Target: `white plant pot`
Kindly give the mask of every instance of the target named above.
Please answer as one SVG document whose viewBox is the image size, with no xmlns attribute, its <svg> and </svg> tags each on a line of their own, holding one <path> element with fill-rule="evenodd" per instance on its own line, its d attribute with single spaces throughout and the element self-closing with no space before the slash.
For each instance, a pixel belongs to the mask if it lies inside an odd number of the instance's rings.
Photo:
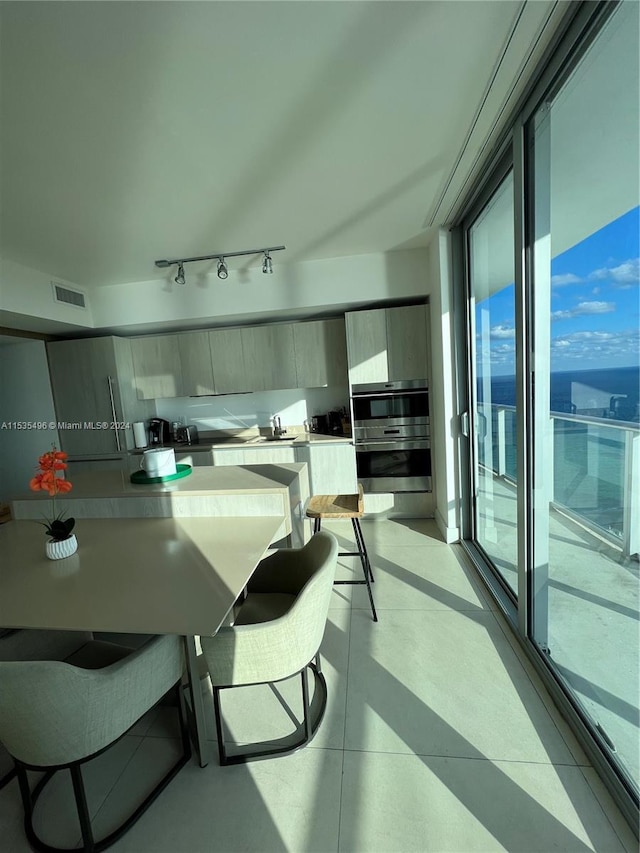
<svg viewBox="0 0 640 853">
<path fill-rule="evenodd" d="M 71 534 L 70 538 L 60 541 L 53 541 L 51 540 L 46 543 L 46 556 L 52 560 L 58 560 L 68 557 L 77 551 L 78 544 L 75 534 Z"/>
</svg>

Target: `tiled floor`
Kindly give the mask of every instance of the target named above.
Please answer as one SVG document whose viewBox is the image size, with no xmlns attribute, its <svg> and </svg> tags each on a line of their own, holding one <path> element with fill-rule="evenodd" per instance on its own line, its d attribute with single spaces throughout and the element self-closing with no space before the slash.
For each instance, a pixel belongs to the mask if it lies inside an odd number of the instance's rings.
<svg viewBox="0 0 640 853">
<path fill-rule="evenodd" d="M 382 851 L 388 853 L 439 851 L 563 851 L 637 851 L 637 843 L 533 672 L 528 667 L 471 572 L 459 564 L 455 550 L 442 543 L 431 521 L 371 520 L 362 524 L 376 576 L 374 591 L 380 622 L 372 623 L 364 587 L 336 586 L 322 650 L 329 692 L 328 712 L 312 745 L 290 756 L 221 769 L 215 760 L 202 770 L 193 762 L 185 767 L 137 825 L 111 849 L 133 853 L 204 853 L 240 851 Z M 178 749 L 171 709 L 162 707 L 147 718 L 112 751 L 100 758 L 86 776 L 98 833 L 113 824 L 126 800 L 158 775 Z M 250 688 L 232 693 L 224 705 L 231 733 L 238 739 L 282 734 L 289 718 L 273 690 Z M 1 850 L 14 852 L 29 850 L 23 838 L 17 785 L 13 784 L 0 793 Z M 50 814 L 46 838 L 55 843 L 78 843 L 70 818 L 69 791 L 59 785 L 42 805 Z M 296 710 L 297 685 L 286 684 L 278 691 Z M 347 547 L 350 524 L 327 525 Z M 353 558 L 341 558 L 343 576 L 352 570 Z"/>
<path fill-rule="evenodd" d="M 610 543 L 593 528 L 589 529 L 555 508 L 549 514 L 549 553 L 546 620 L 544 604 L 538 597 L 536 636 L 547 645 L 553 663 L 575 692 L 585 711 L 615 745 L 617 756 L 633 779 L 640 780 L 640 720 L 638 712 L 638 698 L 640 694 L 640 567 L 636 558 L 623 556 L 620 548 Z M 515 485 L 502 478 L 485 476 L 481 500 L 485 507 L 491 505 L 496 541 L 484 546 L 513 590 L 517 589 L 517 526 Z"/>
</svg>

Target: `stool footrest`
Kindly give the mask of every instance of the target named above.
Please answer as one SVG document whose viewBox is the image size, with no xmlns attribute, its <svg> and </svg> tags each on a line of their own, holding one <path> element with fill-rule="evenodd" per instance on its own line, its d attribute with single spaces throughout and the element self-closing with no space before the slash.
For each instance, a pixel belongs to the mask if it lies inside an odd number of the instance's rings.
<svg viewBox="0 0 640 853">
<path fill-rule="evenodd" d="M 350 552 L 339 552 L 338 556 L 356 556 L 360 558 L 364 575 L 364 580 L 334 580 L 334 585 L 357 585 L 366 584 L 373 619 L 376 623 L 378 620 L 370 584 L 374 579 L 361 528 L 358 518 L 359 512 L 356 516 L 355 512 L 351 517 L 352 524 L 356 545 L 359 550 Z M 314 534 L 321 530 L 322 518 L 327 516 L 324 514 L 319 513 L 315 515 L 314 526 Z M 362 500 L 362 488 L 359 486 L 359 496 L 346 496 L 348 497 L 358 497 Z M 324 499 L 328 496 L 318 496 Z M 333 499 L 336 496 L 329 496 Z M 311 515 L 308 511 L 306 515 Z"/>
</svg>

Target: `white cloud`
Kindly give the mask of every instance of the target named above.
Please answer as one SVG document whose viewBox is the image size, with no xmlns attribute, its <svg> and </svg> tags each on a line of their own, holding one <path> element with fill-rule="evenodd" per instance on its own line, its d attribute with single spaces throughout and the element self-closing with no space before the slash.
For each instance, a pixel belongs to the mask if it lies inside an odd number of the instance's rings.
<svg viewBox="0 0 640 853">
<path fill-rule="evenodd" d="M 636 328 L 617 332 L 591 331 L 583 331 L 560 336 L 552 340 L 551 347 L 555 354 L 562 354 L 562 357 L 584 361 L 597 361 L 605 357 L 612 357 L 619 358 L 640 353 L 640 333 Z"/>
<path fill-rule="evenodd" d="M 515 338 L 515 328 L 502 325 L 491 327 L 490 332 L 490 337 L 492 340 L 511 339 Z"/>
<path fill-rule="evenodd" d="M 564 320 L 573 318 L 578 316 L 599 314 L 615 312 L 615 303 L 596 301 L 582 302 L 572 309 L 555 311 L 551 313 L 551 320 Z"/>
<path fill-rule="evenodd" d="M 582 279 L 574 274 L 570 273 L 565 274 L 551 276 L 551 285 L 557 287 L 568 285 L 581 283 Z"/>
<path fill-rule="evenodd" d="M 591 280 L 609 280 L 618 286 L 625 289 L 640 282 L 640 257 L 634 259 L 630 259 L 615 267 L 606 267 L 598 269 L 589 274 L 588 278 Z"/>
</svg>

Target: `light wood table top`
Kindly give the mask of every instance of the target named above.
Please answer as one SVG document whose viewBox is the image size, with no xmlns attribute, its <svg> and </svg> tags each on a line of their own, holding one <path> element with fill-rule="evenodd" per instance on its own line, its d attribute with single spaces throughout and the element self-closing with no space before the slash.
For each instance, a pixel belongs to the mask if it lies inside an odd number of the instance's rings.
<svg viewBox="0 0 640 853">
<path fill-rule="evenodd" d="M 258 517 L 106 519 L 83 519 L 77 522 L 78 553 L 56 562 L 46 558 L 44 529 L 32 521 L 13 521 L 0 527 L 0 627 L 40 628 L 135 633 L 195 635 L 216 633 L 282 524 L 282 517 Z"/>
</svg>

